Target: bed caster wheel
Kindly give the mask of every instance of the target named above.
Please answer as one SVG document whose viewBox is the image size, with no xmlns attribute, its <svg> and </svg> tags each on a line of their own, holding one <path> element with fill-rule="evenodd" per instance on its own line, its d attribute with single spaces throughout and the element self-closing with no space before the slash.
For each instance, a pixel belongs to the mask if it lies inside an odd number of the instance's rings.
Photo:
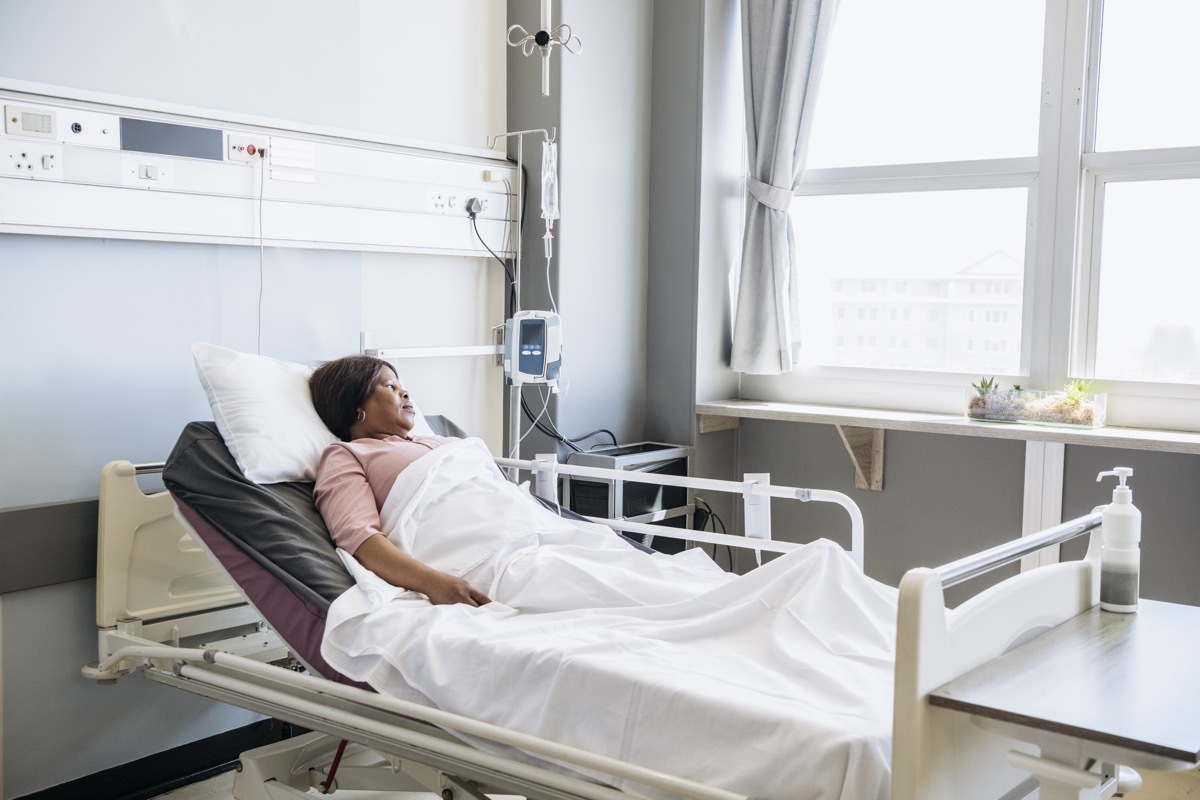
<svg viewBox="0 0 1200 800">
<path fill-rule="evenodd" d="M 1133 793 L 1142 788 L 1143 782 L 1142 776 L 1135 770 L 1129 767 L 1123 766 L 1118 766 L 1117 782 L 1115 796 L 1123 796 L 1127 793 Z"/>
</svg>

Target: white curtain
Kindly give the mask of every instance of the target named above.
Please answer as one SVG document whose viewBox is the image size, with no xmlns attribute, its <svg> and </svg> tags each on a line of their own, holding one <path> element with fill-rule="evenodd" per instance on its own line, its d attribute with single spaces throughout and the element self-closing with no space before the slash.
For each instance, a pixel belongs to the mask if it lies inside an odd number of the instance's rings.
<svg viewBox="0 0 1200 800">
<path fill-rule="evenodd" d="M 749 192 L 731 357 L 731 368 L 743 373 L 778 374 L 792 369 L 799 348 L 797 310 L 798 274 L 792 228 L 788 214 L 791 199 L 803 171 L 812 107 L 821 66 L 838 0 L 742 0 L 742 29 L 749 172 L 747 180 Z"/>
</svg>

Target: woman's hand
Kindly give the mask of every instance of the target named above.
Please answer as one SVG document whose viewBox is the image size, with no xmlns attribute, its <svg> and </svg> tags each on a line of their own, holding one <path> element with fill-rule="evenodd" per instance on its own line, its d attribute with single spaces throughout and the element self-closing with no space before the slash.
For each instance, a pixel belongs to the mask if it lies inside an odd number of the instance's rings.
<svg viewBox="0 0 1200 800">
<path fill-rule="evenodd" d="M 433 604 L 463 604 L 479 606 L 489 603 L 490 599 L 462 579 L 435 569 L 418 561 L 402 551 L 381 535 L 377 534 L 368 538 L 354 554 L 361 563 L 380 577 L 393 585 L 425 594 Z"/>
<path fill-rule="evenodd" d="M 491 602 L 488 597 L 474 588 L 463 579 L 444 573 L 438 573 L 430 582 L 424 592 L 433 604 L 455 604 L 460 603 L 473 606 L 480 606 Z"/>
</svg>

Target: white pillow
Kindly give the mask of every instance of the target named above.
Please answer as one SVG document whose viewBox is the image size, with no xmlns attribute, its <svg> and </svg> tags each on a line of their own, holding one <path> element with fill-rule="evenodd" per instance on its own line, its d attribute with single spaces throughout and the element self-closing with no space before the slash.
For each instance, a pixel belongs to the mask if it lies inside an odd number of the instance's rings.
<svg viewBox="0 0 1200 800">
<path fill-rule="evenodd" d="M 286 481 L 313 481 L 320 456 L 324 448 L 338 439 L 323 423 L 313 407 L 308 380 L 313 370 L 306 366 L 257 355 L 243 353 L 208 343 L 196 343 L 191 346 L 200 380 L 206 392 L 218 430 L 242 471 L 249 480 L 265 484 Z M 428 434 L 433 433 L 419 411 L 413 433 Z"/>
</svg>

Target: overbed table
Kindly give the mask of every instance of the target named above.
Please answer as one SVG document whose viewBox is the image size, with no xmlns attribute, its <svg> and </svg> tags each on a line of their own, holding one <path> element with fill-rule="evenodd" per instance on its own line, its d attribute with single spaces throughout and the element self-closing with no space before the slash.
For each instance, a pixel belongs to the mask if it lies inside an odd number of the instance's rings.
<svg viewBox="0 0 1200 800">
<path fill-rule="evenodd" d="M 1041 758 L 1018 755 L 1013 763 L 1039 777 L 1041 800 L 1094 797 L 1099 776 L 1084 773 L 1093 760 L 1149 770 L 1183 770 L 1200 763 L 1200 607 L 1141 600 L 1137 614 L 1112 614 L 1095 607 L 930 693 L 930 705 L 968 713 L 976 724 L 1041 747 Z"/>
</svg>

